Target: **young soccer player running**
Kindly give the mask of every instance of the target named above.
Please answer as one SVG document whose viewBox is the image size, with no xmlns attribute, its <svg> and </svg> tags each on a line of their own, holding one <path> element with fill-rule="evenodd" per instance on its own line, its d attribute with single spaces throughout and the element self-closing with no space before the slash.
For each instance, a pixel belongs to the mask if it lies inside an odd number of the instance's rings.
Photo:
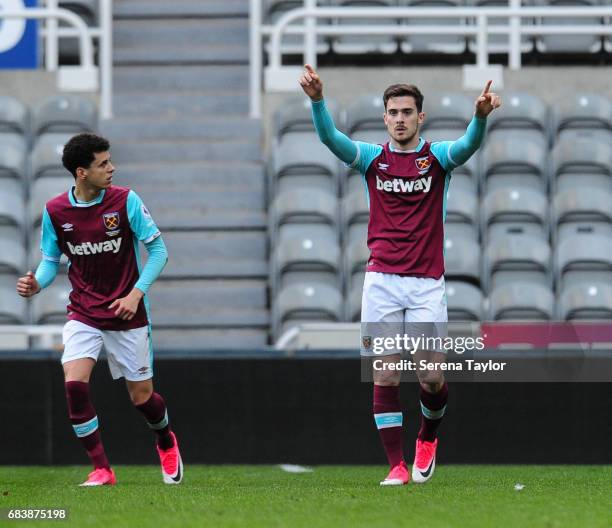
<svg viewBox="0 0 612 528">
<path fill-rule="evenodd" d="M 101 137 L 88 133 L 75 136 L 64 146 L 62 161 L 64 167 L 75 177 L 75 186 L 46 203 L 42 221 L 42 260 L 35 275 L 30 271 L 17 281 L 17 292 L 24 297 L 32 297 L 50 284 L 56 276 L 62 252 L 70 261 L 68 275 L 72 288 L 67 309 L 68 320 L 63 331 L 64 352 L 61 359 L 65 377 L 65 389 L 70 420 L 94 467 L 82 486 L 115 485 L 116 479 L 107 459 L 100 435 L 97 414 L 90 397 L 89 379 L 102 347 L 106 349 L 110 371 L 114 380 L 124 376 L 132 403 L 144 416 L 149 426 L 157 436 L 157 450 L 160 458 L 163 480 L 166 484 L 179 484 L 183 477 L 183 466 L 176 437 L 170 427 L 165 401 L 152 387 L 153 361 L 150 324 L 146 294 L 167 263 L 167 251 L 158 228 L 138 195 L 127 188 L 112 186 L 113 166 L 111 161 L 109 141 Z M 145 268 L 140 271 L 138 241 L 143 242 L 149 254 Z"/>
<path fill-rule="evenodd" d="M 437 323 L 447 323 L 443 251 L 445 204 L 451 171 L 468 160 L 481 144 L 486 129 L 486 117 L 502 103 L 498 95 L 490 92 L 491 80 L 475 101 L 475 114 L 464 135 L 457 140 L 429 143 L 418 135 L 426 116 L 422 110 L 424 97 L 415 85 L 397 84 L 388 87 L 383 94 L 384 110 L 383 119 L 391 139 L 384 145 L 353 141 L 336 129 L 323 97 L 323 84 L 317 72 L 307 63 L 299 80 L 302 89 L 311 100 L 313 120 L 320 139 L 339 159 L 363 175 L 369 200 L 370 214 L 368 229 L 368 245 L 370 252 L 363 289 L 361 318 L 363 334 L 365 325 L 376 326 L 384 333 L 380 325 L 415 327 L 426 325 L 440 336 L 444 332 Z M 402 426 L 403 418 L 399 395 L 401 371 L 384 369 L 373 369 L 374 388 L 373 401 L 374 418 L 390 467 L 390 472 L 380 485 L 403 485 L 410 481 L 410 473 L 404 460 Z M 446 409 L 448 388 L 441 371 L 417 371 L 420 387 L 421 424 L 416 443 L 416 451 L 411 473 L 414 482 L 423 483 L 433 476 L 438 441 L 436 433 Z M 441 351 L 415 351 L 417 366 L 421 357 L 437 363 L 445 360 Z M 401 351 L 390 349 L 382 353 L 378 359 L 384 364 L 399 362 Z M 361 355 L 372 356 L 371 335 L 362 336 Z"/>
</svg>

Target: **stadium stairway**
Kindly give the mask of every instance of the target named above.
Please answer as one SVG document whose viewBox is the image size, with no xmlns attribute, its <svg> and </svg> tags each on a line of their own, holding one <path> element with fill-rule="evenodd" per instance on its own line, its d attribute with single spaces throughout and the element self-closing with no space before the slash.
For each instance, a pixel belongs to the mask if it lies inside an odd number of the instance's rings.
<svg viewBox="0 0 612 528">
<path fill-rule="evenodd" d="M 266 344 L 268 336 L 265 174 L 262 159 L 260 121 L 248 119 L 248 0 L 176 0 L 119 0 L 114 2 L 114 119 L 103 123 L 102 132 L 111 140 L 113 159 L 117 166 L 116 183 L 132 187 L 141 195 L 163 232 L 170 256 L 161 281 L 150 291 L 156 346 L 166 348 L 257 347 Z"/>
</svg>

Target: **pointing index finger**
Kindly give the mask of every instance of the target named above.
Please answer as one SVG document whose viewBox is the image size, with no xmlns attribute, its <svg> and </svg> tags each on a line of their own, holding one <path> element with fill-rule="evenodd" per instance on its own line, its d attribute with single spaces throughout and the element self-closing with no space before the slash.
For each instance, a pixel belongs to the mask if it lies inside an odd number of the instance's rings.
<svg viewBox="0 0 612 528">
<path fill-rule="evenodd" d="M 488 80 L 482 93 L 482 95 L 485 95 L 489 93 L 490 88 L 492 84 L 492 80 Z"/>
</svg>

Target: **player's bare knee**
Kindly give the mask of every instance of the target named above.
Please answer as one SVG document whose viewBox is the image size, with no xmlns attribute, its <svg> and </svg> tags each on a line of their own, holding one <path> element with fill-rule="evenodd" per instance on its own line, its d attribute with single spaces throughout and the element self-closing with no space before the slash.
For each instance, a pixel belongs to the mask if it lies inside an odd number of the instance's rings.
<svg viewBox="0 0 612 528">
<path fill-rule="evenodd" d="M 145 385 L 143 386 L 129 387 L 128 389 L 129 395 L 133 405 L 140 405 L 147 402 L 150 398 L 152 394 L 153 390 L 151 386 Z"/>
</svg>

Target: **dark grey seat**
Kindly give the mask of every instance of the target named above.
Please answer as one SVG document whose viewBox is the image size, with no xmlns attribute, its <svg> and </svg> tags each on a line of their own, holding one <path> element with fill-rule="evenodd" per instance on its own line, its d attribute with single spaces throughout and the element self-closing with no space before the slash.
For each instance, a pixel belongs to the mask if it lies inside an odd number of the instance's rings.
<svg viewBox="0 0 612 528">
<path fill-rule="evenodd" d="M 0 132 L 4 133 L 8 132 L 26 136 L 29 129 L 29 112 L 27 106 L 17 99 L 9 96 L 0 96 Z"/>
<path fill-rule="evenodd" d="M 26 252 L 24 242 L 24 233 L 19 227 L 0 224 L 0 273 L 6 273 L 4 272 L 22 274 L 26 268 Z"/>
<path fill-rule="evenodd" d="M 522 92 L 504 92 L 503 96 L 504 104 L 499 112 L 493 112 L 487 119 L 489 132 L 501 129 L 521 129 L 536 130 L 542 133 L 546 139 L 549 134 L 549 109 L 545 102 L 537 96 Z"/>
<path fill-rule="evenodd" d="M 552 157 L 553 173 L 558 177 L 563 173 L 584 174 L 600 174 L 612 177 L 612 150 L 610 146 L 612 142 L 612 132 L 605 130 L 593 130 L 565 129 L 559 135 L 551 153 Z"/>
<path fill-rule="evenodd" d="M 97 107 L 92 101 L 79 96 L 63 94 L 46 98 L 37 103 L 32 110 L 32 134 L 37 135 L 50 132 L 76 133 L 97 130 Z"/>
<path fill-rule="evenodd" d="M 275 137 L 280 138 L 287 133 L 296 132 L 315 132 L 312 116 L 311 103 L 309 98 L 304 95 L 289 96 L 283 100 L 275 111 L 273 117 L 274 131 Z M 343 124 L 340 118 L 340 108 L 336 101 L 332 98 L 325 97 L 325 104 L 334 121 L 336 127 L 341 128 Z"/>
<path fill-rule="evenodd" d="M 591 281 L 582 281 L 574 283 L 570 283 L 565 286 L 559 295 L 557 307 L 558 307 L 558 317 L 563 320 L 608 320 L 612 319 L 612 287 L 609 282 L 598 280 Z"/>
<path fill-rule="evenodd" d="M 0 324 L 21 324 L 26 323 L 26 313 L 27 305 L 25 300 L 17 294 L 15 289 L 18 275 L 10 273 L 0 273 Z"/>
<path fill-rule="evenodd" d="M 512 283 L 506 283 L 494 288 L 489 297 L 489 319 L 494 320 L 551 320 L 554 316 L 554 296 L 550 288 L 538 283 L 517 281 Z"/>
<path fill-rule="evenodd" d="M 517 233 L 505 237 L 489 238 L 483 252 L 484 282 L 484 291 L 490 291 L 499 285 L 512 283 L 518 279 L 535 283 L 545 284 L 550 290 L 552 286 L 550 268 L 551 250 L 547 241 L 530 235 Z"/>
<path fill-rule="evenodd" d="M 383 115 L 385 111 L 381 93 L 370 93 L 356 98 L 347 106 L 346 114 L 347 116 L 347 129 L 352 139 L 356 139 L 354 133 L 363 131 L 374 132 L 381 132 L 386 135 L 386 127 L 383 120 Z"/>
<path fill-rule="evenodd" d="M 446 222 L 462 222 L 477 226 L 478 224 L 478 210 L 479 202 L 477 193 L 474 192 L 473 184 L 462 179 L 458 179 L 451 182 L 447 193 L 446 210 Z"/>
<path fill-rule="evenodd" d="M 367 223 L 369 219 L 369 208 L 366 191 L 362 178 L 351 178 L 347 185 L 347 191 L 341 202 L 342 222 L 345 229 L 353 223 Z"/>
<path fill-rule="evenodd" d="M 29 222 L 30 226 L 38 227 L 41 224 L 43 211 L 47 202 L 59 194 L 69 191 L 74 184 L 74 178 L 66 171 L 64 171 L 65 176 L 51 177 L 43 177 L 36 180 L 32 183 L 30 190 L 30 198 L 28 206 L 29 212 Z"/>
<path fill-rule="evenodd" d="M 24 229 L 25 225 L 25 204 L 21 193 L 16 193 L 14 188 L 8 187 L 0 188 L 0 224 L 5 224 L 18 227 L 20 229 Z"/>
<path fill-rule="evenodd" d="M 555 135 L 561 131 L 567 129 L 584 129 L 588 130 L 599 129 L 605 129 L 610 130 L 612 127 L 612 103 L 605 95 L 578 91 L 576 92 L 572 91 L 556 101 L 552 107 L 552 128 Z"/>
<path fill-rule="evenodd" d="M 339 36 L 335 37 L 332 43 L 334 52 L 341 54 L 356 54 L 379 53 L 390 54 L 396 52 L 398 47 L 397 38 L 393 35 L 367 35 L 353 35 Z M 331 5 L 333 6 L 381 8 L 397 6 L 397 0 L 331 0 Z M 350 18 L 336 19 L 335 23 L 339 25 L 391 25 L 398 24 L 399 20 L 392 18 L 377 18 L 368 20 L 361 18 L 354 19 Z"/>
<path fill-rule="evenodd" d="M 33 179 L 41 177 L 65 177 L 69 174 L 63 166 L 61 161 L 64 147 L 71 137 L 71 134 L 59 133 L 46 133 L 38 137 L 31 154 L 31 172 Z"/>
<path fill-rule="evenodd" d="M 488 190 L 502 185 L 493 185 L 493 180 L 503 180 L 504 185 L 509 183 L 536 188 L 546 191 L 547 187 L 548 144 L 540 132 L 532 130 L 497 130 L 490 134 L 481 154 L 482 172 L 484 187 Z"/>
<path fill-rule="evenodd" d="M 409 35 L 402 40 L 401 45 L 401 50 L 405 53 L 417 53 L 430 52 L 452 54 L 459 54 L 465 51 L 466 43 L 465 38 L 460 35 L 418 35 Z M 424 25 L 454 26 L 467 24 L 465 18 L 452 17 L 452 8 L 462 5 L 459 1 L 449 0 L 400 0 L 400 5 L 427 8 L 446 7 L 449 14 L 449 18 L 428 18 L 422 17 L 404 20 L 403 24 L 419 26 Z"/>
<path fill-rule="evenodd" d="M 308 321 L 338 321 L 342 320 L 343 300 L 340 290 L 329 285 L 313 282 L 309 283 L 302 283 L 292 284 L 280 290 L 273 302 L 272 311 L 273 333 L 277 338 L 281 329 L 285 330 L 294 325 Z"/>
<path fill-rule="evenodd" d="M 60 274 L 52 284 L 46 288 L 43 295 L 37 295 L 32 298 L 31 306 L 32 320 L 34 324 L 62 324 L 66 322 L 67 306 L 69 302 L 69 296 L 71 289 L 65 276 Z"/>
<path fill-rule="evenodd" d="M 472 99 L 461 93 L 451 92 L 438 92 L 427 96 L 424 106 L 427 116 L 423 125 L 423 136 L 426 137 L 433 132 L 431 129 L 455 129 L 459 131 L 458 137 L 463 134 L 473 116 L 474 110 L 474 103 Z M 444 138 L 449 140 L 455 138 Z"/>
<path fill-rule="evenodd" d="M 363 272 L 365 268 L 370 255 L 369 249 L 367 245 L 367 224 L 353 224 L 347 234 L 344 252 L 344 264 L 345 276 L 350 276 L 356 272 Z"/>
<path fill-rule="evenodd" d="M 557 288 L 562 289 L 566 283 L 590 276 L 612 280 L 612 238 L 595 233 L 582 233 L 560 239 L 556 247 L 554 265 L 554 271 Z"/>
<path fill-rule="evenodd" d="M 330 226 L 311 224 L 302 225 L 298 224 L 282 225 L 279 230 L 272 253 L 270 274 L 273 293 L 284 286 L 295 283 L 314 281 L 328 284 L 340 288 L 341 254 L 337 234 Z"/>
<path fill-rule="evenodd" d="M 558 191 L 554 196 L 552 209 L 553 215 L 553 221 L 558 231 L 564 223 L 584 222 L 591 222 L 608 224 L 612 226 L 612 193 L 602 189 L 595 189 L 588 187 L 578 186 L 574 188 L 570 188 Z"/>
<path fill-rule="evenodd" d="M 346 320 L 354 322 L 360 321 L 361 317 L 361 310 L 363 287 L 365 276 L 365 272 L 355 272 L 350 278 L 349 284 L 347 285 L 346 312 Z"/>
<path fill-rule="evenodd" d="M 12 132 L 8 133 L 0 133 L 0 178 L 14 178 L 24 181 L 26 178 L 26 165 L 28 148 L 26 140 L 24 136 Z"/>
<path fill-rule="evenodd" d="M 602 46 L 602 41 L 600 35 L 587 35 L 541 35 L 536 40 L 536 49 L 542 53 L 596 53 L 600 51 Z M 602 20 L 598 17 L 586 18 L 588 17 L 580 17 L 575 19 L 558 17 L 550 16 L 552 17 L 545 17 L 539 21 L 542 26 L 553 25 L 598 25 L 602 24 Z M 592 6 L 600 4 L 597 0 L 535 0 L 535 5 L 556 6 L 573 6 L 577 7 L 584 6 Z"/>
<path fill-rule="evenodd" d="M 444 244 L 445 268 L 445 276 L 450 280 L 465 281 L 480 287 L 481 279 L 481 252 L 479 244 L 471 238 L 464 238 L 452 239 L 446 236 Z"/>
<path fill-rule="evenodd" d="M 484 318 L 484 309 L 483 305 L 484 299 L 481 290 L 472 284 L 459 281 L 446 281 L 446 291 L 448 306 L 448 315 L 449 321 L 482 321 Z"/>
</svg>

